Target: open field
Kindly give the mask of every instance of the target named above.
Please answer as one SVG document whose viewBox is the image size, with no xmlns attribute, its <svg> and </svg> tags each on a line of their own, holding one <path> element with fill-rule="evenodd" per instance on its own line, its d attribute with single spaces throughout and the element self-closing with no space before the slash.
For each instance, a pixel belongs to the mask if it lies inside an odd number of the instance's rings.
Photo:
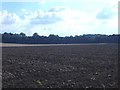
<svg viewBox="0 0 120 90">
<path fill-rule="evenodd" d="M 18 47 L 7 47 L 7 46 L 2 48 L 2 61 L 3 69 L 2 68 L 3 81 L 2 79 L 3 88 L 93 88 L 117 88 L 118 86 L 118 48 L 117 44 L 102 44 L 96 45 L 98 44 L 94 44 L 92 45 L 67 45 L 49 46 L 51 47 L 43 46 L 38 47 L 40 46 Z"/>
<path fill-rule="evenodd" d="M 16 47 L 29 46 L 65 46 L 70 45 L 68 46 L 73 45 L 71 46 L 75 45 L 73 46 L 78 45 L 100 45 L 103 44 L 101 45 L 105 44 L 104 45 L 108 43 L 101 43 L 97 44 L 97 43 L 92 44 L 94 43 L 84 44 L 19 44 L 5 43 L 0 43 L 0 47 Z"/>
</svg>

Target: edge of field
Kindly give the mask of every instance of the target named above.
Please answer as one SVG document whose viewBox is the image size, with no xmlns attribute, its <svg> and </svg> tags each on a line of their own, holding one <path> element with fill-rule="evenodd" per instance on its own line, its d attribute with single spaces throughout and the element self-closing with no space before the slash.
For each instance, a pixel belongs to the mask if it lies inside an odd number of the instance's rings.
<svg viewBox="0 0 120 90">
<path fill-rule="evenodd" d="M 9 43 L 0 43 L 0 47 L 14 47 L 27 46 L 57 46 L 70 45 L 102 45 L 100 44 L 105 45 L 108 43 L 91 43 L 87 44 L 89 43 L 85 44 L 23 44 Z"/>
</svg>

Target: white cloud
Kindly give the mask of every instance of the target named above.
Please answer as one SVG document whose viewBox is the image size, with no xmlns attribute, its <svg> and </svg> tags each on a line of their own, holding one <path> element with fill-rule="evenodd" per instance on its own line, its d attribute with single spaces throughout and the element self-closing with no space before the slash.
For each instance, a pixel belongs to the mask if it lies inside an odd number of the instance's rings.
<svg viewBox="0 0 120 90">
<path fill-rule="evenodd" d="M 6 12 L 8 11 L 3 11 L 3 13 L 1 15 L 0 19 L 2 24 L 15 24 L 20 22 L 20 18 L 14 13 L 11 13 L 13 14 Z"/>
<path fill-rule="evenodd" d="M 22 18 L 30 22 L 30 24 L 34 24 L 33 25 L 37 24 L 41 24 L 45 25 L 46 24 L 50 24 L 55 23 L 63 19 L 59 16 L 59 12 L 54 11 L 50 12 L 49 10 L 47 11 L 40 10 L 36 11 L 29 11 L 24 9 L 20 10 L 22 11 L 21 16 Z"/>
<path fill-rule="evenodd" d="M 65 10 L 67 8 L 63 6 L 56 6 L 51 8 L 47 11 L 50 12 L 60 12 Z"/>
<path fill-rule="evenodd" d="M 63 19 L 60 18 L 62 17 L 57 16 L 57 14 L 52 12 L 53 13 L 49 12 L 43 12 L 41 13 L 42 12 L 38 13 L 36 17 L 31 18 L 31 22 L 29 23 L 34 24 L 50 24 L 55 23 Z"/>
<path fill-rule="evenodd" d="M 28 19 L 22 19 L 17 15 L 14 13 L 9 13 L 5 10 L 3 11 L 2 11 L 0 15 L 1 15 L 0 19 L 1 23 L 0 21 L 0 27 L 2 32 L 17 32 L 15 33 L 21 32 L 27 29 L 29 25 L 29 21 L 26 20 Z"/>
<path fill-rule="evenodd" d="M 101 8 L 98 12 L 96 16 L 97 19 L 110 19 L 117 15 L 118 11 L 118 0 L 108 0 L 110 1 L 106 0 L 106 4 L 105 2 L 104 7 Z"/>
<path fill-rule="evenodd" d="M 37 11 L 31 11 L 24 9 L 22 9 L 20 14 L 19 16 L 16 14 L 6 12 L 8 11 L 0 12 L 0 20 L 2 25 L 2 29 L 3 31 L 20 32 L 24 32 L 28 34 L 29 35 L 34 34 L 32 33 L 37 32 L 41 35 L 47 35 L 52 34 L 50 33 L 61 35 L 59 36 L 73 35 L 77 35 L 91 33 L 112 33 L 117 33 L 117 12 L 118 14 L 117 9 L 116 2 L 114 5 L 111 3 L 107 3 L 107 5 L 105 1 L 105 6 L 100 9 L 97 13 L 90 14 L 86 11 L 82 11 L 79 9 L 77 10 L 63 6 L 56 6 L 51 8 L 46 11 L 39 10 Z M 103 0 L 99 2 L 102 3 Z"/>
<path fill-rule="evenodd" d="M 41 4 L 45 4 L 47 2 L 45 0 L 41 0 L 39 1 Z"/>
</svg>

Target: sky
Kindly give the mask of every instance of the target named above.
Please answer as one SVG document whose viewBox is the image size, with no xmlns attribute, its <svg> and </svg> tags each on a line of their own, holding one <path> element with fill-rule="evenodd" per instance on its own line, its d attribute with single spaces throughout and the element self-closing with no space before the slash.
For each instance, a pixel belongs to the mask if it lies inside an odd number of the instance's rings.
<svg viewBox="0 0 120 90">
<path fill-rule="evenodd" d="M 89 34 L 108 34 L 106 35 L 114 34 L 118 34 L 118 1 L 120 0 L 15 0 L 2 0 L 2 2 L 0 4 L 0 33 L 8 32 L 15 33 L 20 33 L 22 32 L 29 36 L 29 35 L 33 35 L 33 33 L 37 33 L 40 35 L 48 36 L 49 34 L 53 34 L 61 36 L 68 36 L 72 35 L 72 36 L 76 35 Z"/>
</svg>

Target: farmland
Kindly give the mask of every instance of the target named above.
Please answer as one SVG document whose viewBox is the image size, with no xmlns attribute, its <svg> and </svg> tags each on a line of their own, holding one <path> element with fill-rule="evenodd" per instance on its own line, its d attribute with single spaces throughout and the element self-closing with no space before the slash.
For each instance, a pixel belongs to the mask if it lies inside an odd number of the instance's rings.
<svg viewBox="0 0 120 90">
<path fill-rule="evenodd" d="M 117 88 L 118 86 L 118 48 L 117 44 L 91 44 L 89 45 L 65 45 L 37 46 L 26 46 L 18 47 L 20 46 L 14 47 L 15 46 L 10 47 L 6 46 L 2 48 L 2 72 L 3 78 L 2 82 L 3 88 Z"/>
</svg>

